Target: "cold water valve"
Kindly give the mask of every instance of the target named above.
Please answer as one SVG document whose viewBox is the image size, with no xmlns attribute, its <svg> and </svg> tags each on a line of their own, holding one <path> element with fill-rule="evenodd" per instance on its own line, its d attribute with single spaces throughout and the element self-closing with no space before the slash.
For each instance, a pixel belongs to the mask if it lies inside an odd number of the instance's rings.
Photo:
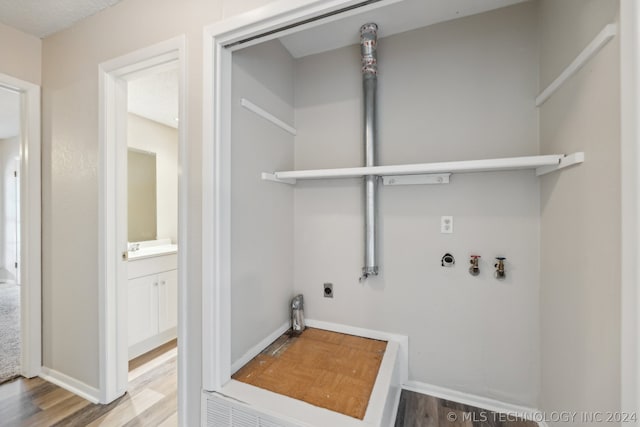
<svg viewBox="0 0 640 427">
<path fill-rule="evenodd" d="M 495 272 L 495 277 L 500 280 L 506 279 L 505 278 L 505 268 L 504 261 L 507 259 L 504 257 L 496 257 L 496 264 L 494 265 L 496 269 Z"/>
<path fill-rule="evenodd" d="M 480 272 L 479 267 L 479 258 L 481 258 L 481 256 L 477 255 L 471 255 L 470 258 L 470 262 L 471 266 L 469 268 L 469 273 L 473 276 L 478 276 Z"/>
</svg>

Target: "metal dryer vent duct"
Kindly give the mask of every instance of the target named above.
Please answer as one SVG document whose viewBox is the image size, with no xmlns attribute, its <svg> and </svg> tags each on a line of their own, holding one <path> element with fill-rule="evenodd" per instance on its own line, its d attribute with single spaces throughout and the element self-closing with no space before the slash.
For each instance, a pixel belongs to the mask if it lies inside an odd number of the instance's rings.
<svg viewBox="0 0 640 427">
<path fill-rule="evenodd" d="M 364 134 L 365 156 L 365 166 L 376 166 L 376 143 L 377 135 L 376 112 L 377 68 L 377 36 L 378 26 L 374 23 L 367 23 L 360 28 L 360 39 L 364 102 Z M 365 191 L 365 262 L 362 272 L 361 281 L 371 276 L 378 275 L 377 254 L 377 198 L 378 176 L 368 175 L 364 177 Z"/>
</svg>

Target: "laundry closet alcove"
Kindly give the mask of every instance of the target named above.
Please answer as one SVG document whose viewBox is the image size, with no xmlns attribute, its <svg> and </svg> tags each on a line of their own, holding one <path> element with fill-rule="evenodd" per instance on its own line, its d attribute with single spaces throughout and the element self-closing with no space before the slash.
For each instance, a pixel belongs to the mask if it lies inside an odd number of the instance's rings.
<svg viewBox="0 0 640 427">
<path fill-rule="evenodd" d="M 539 2 L 510 0 L 403 1 L 308 3 L 298 8 L 265 8 L 265 20 L 246 15 L 208 29 L 212 42 L 213 104 L 207 107 L 218 123 L 204 137 L 216 142 L 203 154 L 213 200 L 205 200 L 205 218 L 212 213 L 205 236 L 205 251 L 216 255 L 204 272 L 205 298 L 204 400 L 209 424 L 242 418 L 263 425 L 393 425 L 401 389 L 409 387 L 426 391 L 440 387 L 526 409 L 538 408 L 541 383 L 541 284 L 548 265 L 542 262 L 541 249 L 549 246 L 540 224 L 550 215 L 565 223 L 561 209 L 546 210 L 555 191 L 566 192 L 579 183 L 582 167 L 608 161 L 590 157 L 586 147 L 545 141 L 548 132 L 540 120 L 541 108 L 557 109 L 581 75 L 581 66 L 612 54 L 608 43 L 616 34 L 610 33 L 559 82 L 540 108 L 535 99 L 565 70 L 559 66 L 550 74 L 539 48 L 542 28 Z M 290 298 L 303 293 L 310 327 L 387 341 L 387 349 L 362 420 L 230 379 L 288 329 Z M 358 39 L 360 26 L 371 21 L 378 24 L 377 166 L 364 167 L 362 79 Z M 380 178 L 378 193 L 379 275 L 360 280 L 364 250 L 364 179 L 366 175 L 398 177 L 398 182 Z M 454 217 L 454 233 L 440 233 L 441 216 Z M 480 254 L 480 275 L 469 275 L 469 256 Z M 504 280 L 495 277 L 495 257 L 506 257 Z M 440 264 L 443 253 L 455 254 L 457 265 L 447 269 Z M 323 296 L 323 283 L 333 283 L 333 299 Z M 604 18 L 592 39 L 611 21 Z M 566 67 L 581 51 L 577 51 L 561 64 Z"/>
</svg>

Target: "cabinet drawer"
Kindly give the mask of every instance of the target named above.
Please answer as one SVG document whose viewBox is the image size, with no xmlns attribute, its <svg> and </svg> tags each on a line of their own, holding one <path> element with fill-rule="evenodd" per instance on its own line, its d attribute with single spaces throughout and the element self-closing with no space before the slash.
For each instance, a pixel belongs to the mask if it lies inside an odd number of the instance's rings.
<svg viewBox="0 0 640 427">
<path fill-rule="evenodd" d="M 160 272 L 168 271 L 177 269 L 177 254 L 170 254 L 160 256 L 128 261 L 127 265 L 128 271 L 128 278 L 130 279 L 159 273 Z"/>
</svg>

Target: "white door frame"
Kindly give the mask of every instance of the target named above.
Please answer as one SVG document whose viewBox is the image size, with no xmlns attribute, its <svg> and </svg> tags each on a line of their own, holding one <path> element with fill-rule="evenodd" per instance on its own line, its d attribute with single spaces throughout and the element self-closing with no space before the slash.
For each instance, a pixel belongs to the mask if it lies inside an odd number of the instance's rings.
<svg viewBox="0 0 640 427">
<path fill-rule="evenodd" d="M 622 210 L 621 227 L 622 233 L 621 310 L 621 411 L 628 413 L 634 413 L 640 417 L 640 242 L 640 167 L 640 80 L 640 7 L 636 0 L 622 0 L 620 13 L 621 77 L 621 161 L 622 171 L 621 180 Z M 629 425 L 640 426 L 640 420 Z"/>
<path fill-rule="evenodd" d="M 230 235 L 231 215 L 230 211 L 231 85 L 232 52 L 262 42 L 361 12 L 385 6 L 403 0 L 385 0 L 324 18 L 321 23 L 309 22 L 302 25 L 298 23 L 361 3 L 363 0 L 290 0 L 276 2 L 255 10 L 248 14 L 239 15 L 204 28 L 203 116 L 202 235 L 202 279 L 203 313 L 202 320 L 203 390 L 219 391 L 231 376 L 231 350 Z M 294 26 L 276 34 L 263 35 L 271 30 L 288 26 Z M 229 45 L 258 35 L 257 39 L 233 46 Z"/>
<path fill-rule="evenodd" d="M 99 376 L 100 402 L 107 404 L 126 393 L 128 382 L 127 298 L 127 263 L 122 256 L 127 250 L 126 226 L 118 226 L 127 223 L 126 191 L 117 191 L 126 187 L 127 144 L 126 140 L 127 92 L 127 79 L 168 63 L 177 62 L 179 71 L 179 131 L 178 224 L 178 355 L 178 396 L 179 408 L 185 408 L 184 393 L 187 378 L 182 356 L 185 343 L 179 338 L 186 336 L 186 313 L 185 299 L 187 247 L 186 243 L 187 229 L 187 153 L 186 142 L 187 116 L 185 107 L 186 85 L 185 36 L 181 36 L 136 51 L 100 64 L 99 69 L 100 89 L 99 108 L 100 181 L 99 198 Z"/>
<path fill-rule="evenodd" d="M 0 87 L 20 93 L 21 110 L 20 165 L 21 169 L 20 182 L 20 256 L 19 273 L 21 280 L 21 341 L 22 345 L 21 364 L 21 375 L 29 378 L 39 375 L 42 367 L 42 347 L 41 258 L 41 137 L 40 86 L 0 73 Z"/>
</svg>

